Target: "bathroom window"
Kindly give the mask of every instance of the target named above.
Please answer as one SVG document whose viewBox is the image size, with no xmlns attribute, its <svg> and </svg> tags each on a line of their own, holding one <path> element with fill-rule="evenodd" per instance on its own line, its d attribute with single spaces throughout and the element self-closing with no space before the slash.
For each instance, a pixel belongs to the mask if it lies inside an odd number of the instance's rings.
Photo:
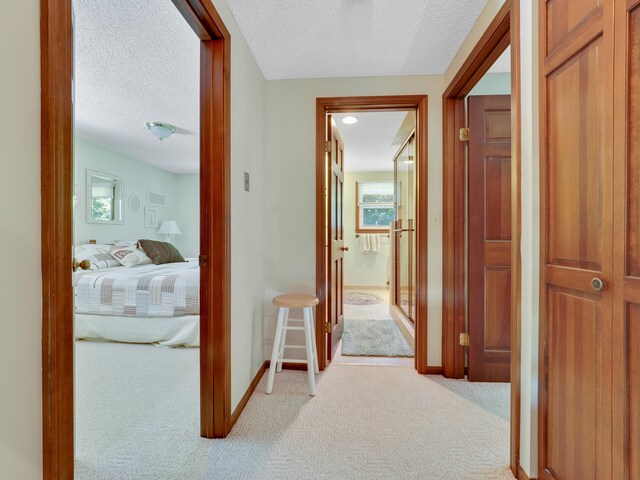
<svg viewBox="0 0 640 480">
<path fill-rule="evenodd" d="M 389 232 L 390 223 L 395 220 L 394 187 L 393 182 L 356 182 L 356 232 L 361 233 L 385 233 Z"/>
</svg>

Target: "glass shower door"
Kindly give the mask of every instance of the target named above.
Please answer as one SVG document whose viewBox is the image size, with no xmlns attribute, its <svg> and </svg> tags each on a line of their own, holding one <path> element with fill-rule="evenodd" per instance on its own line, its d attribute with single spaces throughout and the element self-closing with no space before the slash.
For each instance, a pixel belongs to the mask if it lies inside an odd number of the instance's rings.
<svg viewBox="0 0 640 480">
<path fill-rule="evenodd" d="M 405 143 L 394 159 L 394 168 L 396 208 L 396 219 L 394 232 L 394 238 L 396 251 L 395 272 L 395 303 L 412 323 L 414 323 L 415 313 L 415 219 L 415 162 L 416 158 L 415 139 L 415 134 L 412 134 Z"/>
</svg>

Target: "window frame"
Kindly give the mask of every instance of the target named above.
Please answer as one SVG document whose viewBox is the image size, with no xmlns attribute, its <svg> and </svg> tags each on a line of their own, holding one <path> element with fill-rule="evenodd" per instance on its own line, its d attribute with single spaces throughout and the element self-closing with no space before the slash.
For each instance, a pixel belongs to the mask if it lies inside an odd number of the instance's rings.
<svg viewBox="0 0 640 480">
<path fill-rule="evenodd" d="M 393 186 L 394 182 L 392 181 L 365 181 L 363 182 L 355 181 L 355 210 L 356 214 L 355 231 L 359 234 L 386 234 L 390 233 L 390 227 L 388 226 L 384 228 L 370 227 L 366 227 L 361 225 L 364 216 L 363 211 L 363 205 L 360 205 L 359 199 L 360 185 L 368 183 L 389 183 Z M 396 206 L 396 201 L 393 202 L 389 202 L 390 206 L 395 210 Z"/>
</svg>

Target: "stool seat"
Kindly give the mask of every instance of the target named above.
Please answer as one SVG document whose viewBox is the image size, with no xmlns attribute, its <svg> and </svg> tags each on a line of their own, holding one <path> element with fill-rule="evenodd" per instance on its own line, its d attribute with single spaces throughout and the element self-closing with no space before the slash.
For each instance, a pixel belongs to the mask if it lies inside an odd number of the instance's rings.
<svg viewBox="0 0 640 480">
<path fill-rule="evenodd" d="M 319 300 L 316 296 L 308 294 L 293 293 L 291 294 L 285 294 L 277 296 L 273 300 L 273 304 L 279 307 L 290 308 L 300 308 L 311 307 L 319 304 Z"/>
</svg>

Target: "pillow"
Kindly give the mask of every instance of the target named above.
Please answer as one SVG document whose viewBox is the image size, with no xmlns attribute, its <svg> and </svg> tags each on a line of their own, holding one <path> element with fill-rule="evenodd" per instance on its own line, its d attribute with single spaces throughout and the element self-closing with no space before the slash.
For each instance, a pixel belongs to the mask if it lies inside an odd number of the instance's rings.
<svg viewBox="0 0 640 480">
<path fill-rule="evenodd" d="M 122 265 L 126 267 L 131 267 L 137 265 L 151 264 L 152 260 L 146 254 L 143 250 L 134 245 L 130 245 L 126 243 L 124 244 L 118 244 L 109 248 L 110 255 L 118 261 Z"/>
<path fill-rule="evenodd" d="M 151 259 L 154 264 L 158 265 L 167 263 L 182 262 L 186 261 L 177 249 L 170 243 L 145 239 L 143 240 L 139 240 L 138 244 Z"/>
<path fill-rule="evenodd" d="M 74 256 L 79 262 L 87 259 L 90 263 L 90 270 L 96 270 L 106 268 L 118 267 L 121 264 L 109 254 L 109 245 L 93 244 L 85 244 L 83 245 L 79 245 L 74 248 Z"/>
</svg>

